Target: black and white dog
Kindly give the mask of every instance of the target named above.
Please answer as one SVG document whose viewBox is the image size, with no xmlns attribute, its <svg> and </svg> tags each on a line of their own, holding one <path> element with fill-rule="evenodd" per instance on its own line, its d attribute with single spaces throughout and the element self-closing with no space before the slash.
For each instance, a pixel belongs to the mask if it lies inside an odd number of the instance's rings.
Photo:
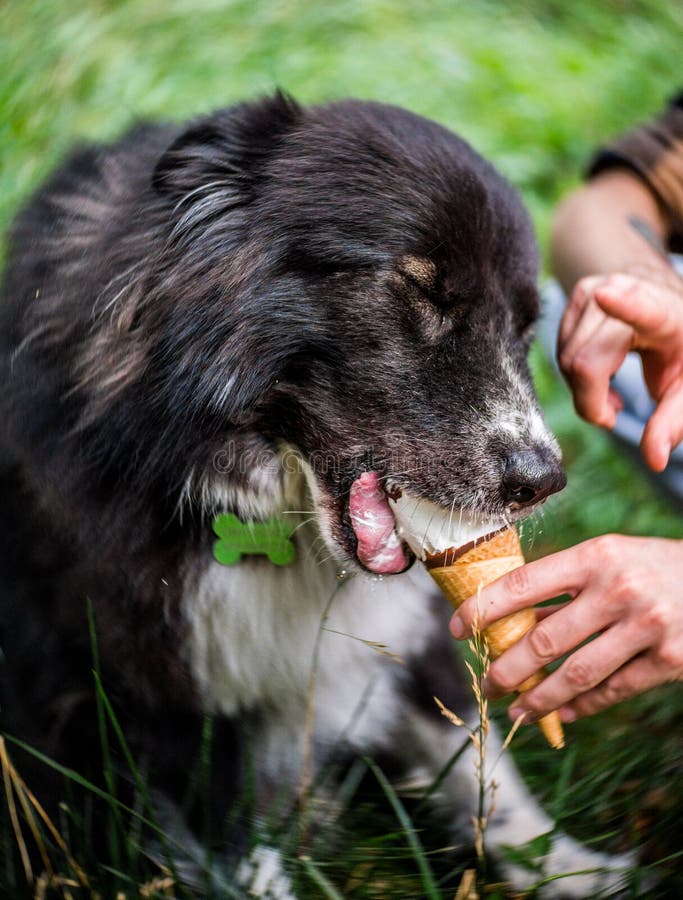
<svg viewBox="0 0 683 900">
<path fill-rule="evenodd" d="M 185 125 L 139 125 L 113 146 L 87 146 L 75 152 L 18 216 L 11 235 L 0 314 L 2 514 L 3 727 L 82 772 L 101 770 L 86 603 L 92 603 L 102 676 L 136 754 L 152 759 L 151 786 L 173 800 L 196 752 L 202 715 L 217 717 L 212 801 L 221 817 L 239 791 L 245 764 L 243 731 L 247 726 L 259 806 L 264 809 L 285 783 L 295 795 L 303 763 L 311 666 L 318 638 L 312 745 L 314 766 L 360 754 L 378 754 L 429 784 L 463 740 L 432 704 L 433 694 L 461 715 L 471 709 L 467 686 L 454 668 L 445 610 L 387 523 L 386 485 L 453 507 L 512 518 L 564 485 L 558 449 L 538 410 L 525 360 L 537 311 L 537 254 L 529 220 L 512 188 L 460 138 L 414 114 L 377 103 L 345 101 L 306 109 L 280 95 L 214 113 Z M 295 561 L 281 567 L 254 553 L 227 567 L 214 560 L 212 520 L 225 511 L 253 523 L 279 516 L 294 525 Z M 505 757 L 499 765 L 497 811 L 487 833 L 490 848 L 523 842 L 552 828 Z M 478 787 L 471 759 L 464 759 L 445 782 L 437 800 L 454 831 L 469 820 Z M 551 872 L 594 869 L 606 860 L 560 836 L 549 855 Z M 562 882 L 568 896 L 596 896 L 598 878 L 586 875 Z M 260 873 L 257 894 L 284 897 L 290 889 L 282 872 L 270 881 Z M 367 644 L 384 644 L 404 665 Z M 508 869 L 518 887 L 530 876 Z"/>
</svg>

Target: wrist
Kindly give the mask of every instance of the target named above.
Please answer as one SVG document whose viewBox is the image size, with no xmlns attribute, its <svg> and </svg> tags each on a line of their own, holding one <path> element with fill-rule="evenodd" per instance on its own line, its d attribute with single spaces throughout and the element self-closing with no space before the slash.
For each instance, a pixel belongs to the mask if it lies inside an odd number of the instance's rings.
<svg viewBox="0 0 683 900">
<path fill-rule="evenodd" d="M 664 272 L 669 266 L 668 261 L 655 246 L 658 240 L 665 247 L 668 241 L 669 224 L 655 197 L 644 182 L 630 170 L 616 169 L 602 173 L 565 198 L 559 205 L 553 218 L 550 239 L 551 267 L 568 295 L 577 281 L 586 276 L 623 272 L 630 268 L 646 267 L 656 272 Z M 640 230 L 633 227 L 629 220 L 637 218 L 643 224 Z M 649 242 L 643 235 L 643 229 L 651 232 L 655 239 Z"/>
</svg>

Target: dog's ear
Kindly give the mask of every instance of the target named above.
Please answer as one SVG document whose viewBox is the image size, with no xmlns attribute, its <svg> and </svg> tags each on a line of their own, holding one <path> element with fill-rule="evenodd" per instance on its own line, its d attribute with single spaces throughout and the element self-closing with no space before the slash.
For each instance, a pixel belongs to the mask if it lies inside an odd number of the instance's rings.
<svg viewBox="0 0 683 900">
<path fill-rule="evenodd" d="M 247 193 L 249 187 L 258 177 L 261 167 L 284 137 L 298 122 L 302 114 L 301 107 L 291 98 L 278 90 L 272 97 L 241 104 L 201 118 L 190 125 L 163 154 L 153 171 L 152 184 L 156 191 L 177 203 L 192 192 L 207 186 L 243 189 Z"/>
</svg>

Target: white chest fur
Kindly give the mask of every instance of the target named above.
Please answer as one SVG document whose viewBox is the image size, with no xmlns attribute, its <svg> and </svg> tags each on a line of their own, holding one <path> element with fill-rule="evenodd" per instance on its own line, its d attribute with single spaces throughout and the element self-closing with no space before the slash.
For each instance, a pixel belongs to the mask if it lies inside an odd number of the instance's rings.
<svg viewBox="0 0 683 900">
<path fill-rule="evenodd" d="M 195 588 L 185 593 L 184 612 L 189 630 L 188 650 L 192 671 L 207 710 L 230 715 L 260 706 L 299 726 L 304 718 L 316 643 L 319 637 L 315 691 L 316 731 L 333 738 L 353 727 L 355 733 L 365 731 L 363 710 L 373 709 L 372 733 L 383 730 L 382 719 L 393 720 L 396 692 L 392 687 L 400 665 L 389 654 L 405 659 L 422 650 L 433 628 L 428 612 L 427 587 L 419 571 L 383 579 L 357 574 L 340 583 L 333 563 L 318 564 L 303 553 L 293 566 L 279 568 L 261 558 L 247 559 L 232 568 L 210 562 Z"/>
</svg>

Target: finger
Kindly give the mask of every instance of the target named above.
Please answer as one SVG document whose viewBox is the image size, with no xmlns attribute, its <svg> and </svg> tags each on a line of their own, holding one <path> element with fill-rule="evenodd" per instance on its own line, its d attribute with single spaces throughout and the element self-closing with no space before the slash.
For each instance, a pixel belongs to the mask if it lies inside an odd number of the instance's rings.
<svg viewBox="0 0 683 900">
<path fill-rule="evenodd" d="M 560 325 L 558 336 L 558 350 L 565 345 L 574 332 L 586 305 L 591 297 L 596 286 L 605 280 L 605 276 L 588 276 L 578 281 L 572 292 Z"/>
<path fill-rule="evenodd" d="M 641 440 L 641 450 L 646 461 L 653 471 L 658 472 L 663 471 L 668 462 L 671 451 L 683 440 L 683 377 L 679 377 L 669 386 L 646 425 Z"/>
<path fill-rule="evenodd" d="M 501 617 L 535 605 L 540 602 L 564 594 L 575 596 L 581 588 L 586 577 L 587 564 L 581 544 L 529 563 L 510 572 L 483 588 L 478 595 L 468 598 L 460 607 L 451 620 L 451 631 L 457 639 L 471 635 L 473 622 L 476 618 L 478 628 L 483 629 Z"/>
<path fill-rule="evenodd" d="M 535 610 L 537 621 L 541 621 L 568 606 L 570 601 L 559 603 L 554 603 L 551 605 L 536 607 Z"/>
<path fill-rule="evenodd" d="M 637 622 L 617 623 L 592 641 L 574 652 L 553 672 L 541 683 L 530 691 L 520 694 L 509 713 L 512 718 L 526 712 L 525 723 L 532 722 L 551 711 L 570 704 L 608 679 L 630 660 L 639 654 L 648 645 L 649 635 L 644 635 Z"/>
<path fill-rule="evenodd" d="M 617 411 L 620 407 L 621 400 L 611 387 L 610 380 L 622 364 L 632 344 L 632 328 L 614 319 L 604 317 L 598 327 L 580 344 L 570 343 L 562 357 L 563 371 L 572 389 L 576 408 L 582 417 L 595 424 L 610 428 L 614 427 Z"/>
<path fill-rule="evenodd" d="M 558 340 L 558 361 L 563 372 L 567 361 L 573 357 L 577 351 L 591 336 L 607 317 L 606 313 L 590 297 L 583 307 L 574 318 L 571 331 L 567 330 Z"/>
<path fill-rule="evenodd" d="M 669 680 L 663 673 L 662 666 L 649 654 L 644 654 L 627 663 L 595 687 L 585 692 L 571 702 L 562 706 L 560 711 L 563 721 L 569 722 L 587 716 L 592 715 L 618 703 L 636 696 Z"/>
<path fill-rule="evenodd" d="M 653 341 L 666 340 L 679 329 L 683 314 L 681 296 L 663 285 L 621 274 L 616 274 L 611 276 L 596 287 L 594 294 L 596 303 L 610 316 L 618 319 L 631 326 L 641 339 L 638 346 L 651 346 Z"/>
<path fill-rule="evenodd" d="M 563 656 L 597 633 L 613 623 L 614 613 L 608 612 L 607 604 L 595 603 L 595 597 L 586 592 L 569 604 L 564 604 L 562 610 L 542 620 L 496 660 L 491 665 L 487 674 L 485 687 L 487 696 L 493 699 L 508 694 L 545 666 Z"/>
<path fill-rule="evenodd" d="M 624 410 L 624 402 L 622 397 L 615 389 L 610 386 L 608 393 L 607 401 L 614 412 L 615 416 L 615 423 L 616 421 L 616 415 Z"/>
</svg>

